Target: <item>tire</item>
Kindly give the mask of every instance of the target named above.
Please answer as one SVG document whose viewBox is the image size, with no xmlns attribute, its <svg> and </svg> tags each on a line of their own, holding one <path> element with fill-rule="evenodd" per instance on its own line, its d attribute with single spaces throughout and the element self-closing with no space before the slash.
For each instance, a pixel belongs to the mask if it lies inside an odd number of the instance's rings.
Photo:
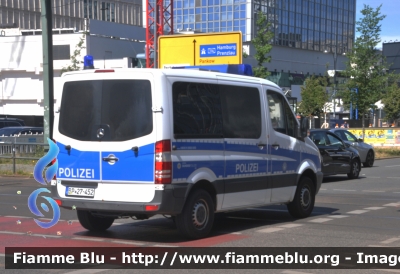
<svg viewBox="0 0 400 274">
<path fill-rule="evenodd" d="M 299 182 L 293 201 L 287 205 L 288 210 L 291 216 L 295 218 L 305 218 L 309 216 L 312 212 L 314 207 L 315 199 L 315 190 L 313 182 L 309 177 L 302 177 Z"/>
<path fill-rule="evenodd" d="M 364 167 L 372 167 L 374 162 L 374 154 L 372 150 L 368 151 L 366 158 L 366 160 L 363 164 Z"/>
<path fill-rule="evenodd" d="M 214 220 L 214 212 L 215 206 L 213 201 L 209 193 L 204 190 L 200 189 L 190 194 L 181 213 L 176 216 L 175 221 L 177 227 L 180 232 L 186 237 L 192 239 L 197 239 L 206 237 L 210 232 L 212 228 Z"/>
<path fill-rule="evenodd" d="M 108 229 L 113 223 L 114 222 L 114 218 L 104 218 L 93 216 L 89 211 L 77 210 L 77 213 L 78 219 L 81 225 L 86 229 L 90 231 L 104 231 Z"/>
<path fill-rule="evenodd" d="M 351 163 L 351 167 L 350 171 L 347 175 L 349 179 L 357 179 L 359 177 L 360 169 L 361 171 L 360 164 L 360 163 L 358 159 L 353 159 Z"/>
</svg>

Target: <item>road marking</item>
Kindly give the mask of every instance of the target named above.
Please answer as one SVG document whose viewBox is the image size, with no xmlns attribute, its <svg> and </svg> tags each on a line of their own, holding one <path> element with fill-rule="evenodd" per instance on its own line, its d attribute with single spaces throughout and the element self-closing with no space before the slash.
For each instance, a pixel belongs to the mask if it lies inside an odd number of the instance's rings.
<svg viewBox="0 0 400 274">
<path fill-rule="evenodd" d="M 332 221 L 332 219 L 326 218 L 316 218 L 318 219 L 314 219 L 307 222 L 311 222 L 316 223 L 321 223 L 329 221 Z"/>
<path fill-rule="evenodd" d="M 367 210 L 377 210 L 385 208 L 386 207 L 370 207 L 366 208 L 363 209 Z"/>
<path fill-rule="evenodd" d="M 326 217 L 333 218 L 339 218 L 340 219 L 341 218 L 345 218 L 350 216 L 344 215 L 329 215 Z"/>
<path fill-rule="evenodd" d="M 162 247 L 171 248 L 175 248 L 178 246 L 168 245 L 164 245 L 158 244 L 160 245 L 153 245 L 153 247 Z"/>
<path fill-rule="evenodd" d="M 386 178 L 393 179 L 400 179 L 400 177 L 388 177 Z"/>
<path fill-rule="evenodd" d="M 400 240 L 400 238 L 390 238 L 390 239 L 380 242 L 382 244 L 389 244 Z"/>
<path fill-rule="evenodd" d="M 383 205 L 384 206 L 390 206 L 395 207 L 400 206 L 400 203 L 391 203 Z"/>
<path fill-rule="evenodd" d="M 243 233 L 239 232 L 233 232 L 229 234 L 241 235 Z"/>
<path fill-rule="evenodd" d="M 288 270 L 286 270 L 280 273 L 289 274 L 311 274 L 308 272 L 303 272 Z"/>
<path fill-rule="evenodd" d="M 90 238 L 77 237 L 73 237 L 75 238 L 71 238 L 75 240 L 79 240 L 94 241 L 104 241 L 104 239 Z"/>
<path fill-rule="evenodd" d="M 270 227 L 272 228 L 261 229 L 263 230 L 259 230 L 256 232 L 266 233 L 270 233 L 279 231 L 284 230 L 284 228 L 274 227 Z"/>
<path fill-rule="evenodd" d="M 335 191 L 349 191 L 353 192 L 357 190 L 353 190 L 341 189 L 332 189 Z"/>
<path fill-rule="evenodd" d="M 62 238 L 62 236 L 53 235 L 39 234 L 31 234 L 30 236 L 44 237 L 55 238 Z"/>
<path fill-rule="evenodd" d="M 382 178 L 380 177 L 368 176 L 368 178 Z"/>
<path fill-rule="evenodd" d="M 356 210 L 352 211 L 346 213 L 348 214 L 360 214 L 368 212 L 368 210 Z"/>
<path fill-rule="evenodd" d="M 290 228 L 299 227 L 303 225 L 301 224 L 287 224 L 283 225 L 279 225 L 278 227 L 285 228 Z"/>
<path fill-rule="evenodd" d="M 378 193 L 382 193 L 386 191 L 382 191 L 370 190 L 362 190 L 362 192 Z"/>
<path fill-rule="evenodd" d="M 18 232 L 4 231 L 0 231 L 0 233 L 7 234 L 9 234 L 22 235 L 27 233 Z"/>
<path fill-rule="evenodd" d="M 20 216 L 5 216 L 3 217 L 14 218 L 26 218 L 24 219 L 29 218 L 30 218 L 32 217 Z"/>
<path fill-rule="evenodd" d="M 387 167 L 399 167 L 400 165 L 393 165 L 391 166 L 384 166 Z"/>
<path fill-rule="evenodd" d="M 67 274 L 89 274 L 102 272 L 110 270 L 111 269 L 81 269 L 83 270 L 78 270 L 70 272 L 64 273 Z"/>
<path fill-rule="evenodd" d="M 368 247 L 383 247 L 387 248 L 387 246 L 379 245 L 368 245 Z"/>
<path fill-rule="evenodd" d="M 382 271 L 396 273 L 400 273 L 400 270 L 388 269 L 375 269 L 378 271 Z"/>
<path fill-rule="evenodd" d="M 144 243 L 140 243 L 127 241 L 116 240 L 114 241 L 110 241 L 114 243 L 115 243 L 131 245 L 141 245 L 139 246 L 145 245 Z"/>
<path fill-rule="evenodd" d="M 5 254 L 0 253 L 0 257 L 5 257 Z"/>
</svg>

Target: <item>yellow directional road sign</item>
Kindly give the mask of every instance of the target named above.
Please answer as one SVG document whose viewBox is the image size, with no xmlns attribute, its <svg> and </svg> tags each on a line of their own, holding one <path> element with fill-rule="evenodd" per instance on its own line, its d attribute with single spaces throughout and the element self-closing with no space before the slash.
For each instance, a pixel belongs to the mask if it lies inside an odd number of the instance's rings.
<svg viewBox="0 0 400 274">
<path fill-rule="evenodd" d="M 160 36 L 158 43 L 158 60 L 159 68 L 169 68 L 175 66 L 197 66 L 206 65 L 229 64 L 242 64 L 242 36 L 241 32 L 222 32 L 220 33 L 188 34 L 182 35 L 172 35 Z"/>
</svg>

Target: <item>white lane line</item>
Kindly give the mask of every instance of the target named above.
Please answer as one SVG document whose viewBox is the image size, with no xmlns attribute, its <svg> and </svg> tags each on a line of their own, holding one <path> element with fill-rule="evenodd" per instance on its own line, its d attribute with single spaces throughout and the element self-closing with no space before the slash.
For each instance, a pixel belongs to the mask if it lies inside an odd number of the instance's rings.
<svg viewBox="0 0 400 274">
<path fill-rule="evenodd" d="M 51 238 L 62 238 L 62 236 L 53 235 L 39 234 L 32 234 L 29 236 L 43 237 L 48 238 L 46 237 Z"/>
<path fill-rule="evenodd" d="M 266 233 L 270 233 L 279 231 L 284 230 L 284 228 L 272 227 L 270 228 L 262 229 L 257 231 L 257 232 Z"/>
<path fill-rule="evenodd" d="M 288 270 L 286 270 L 280 273 L 287 274 L 310 274 L 310 272 L 303 272 Z"/>
<path fill-rule="evenodd" d="M 400 177 L 388 177 L 386 178 L 393 179 L 400 179 Z"/>
<path fill-rule="evenodd" d="M 390 239 L 380 242 L 382 244 L 389 244 L 400 240 L 400 238 L 390 238 Z"/>
<path fill-rule="evenodd" d="M 382 193 L 386 191 L 384 191 L 370 190 L 362 190 L 362 192 L 377 193 Z"/>
<path fill-rule="evenodd" d="M 5 257 L 5 254 L 0 253 L 0 257 Z"/>
<path fill-rule="evenodd" d="M 172 248 L 176 248 L 179 246 L 167 245 L 157 244 L 159 245 L 153 245 L 153 247 L 161 247 Z"/>
<path fill-rule="evenodd" d="M 94 241 L 104 241 L 104 239 L 90 238 L 77 237 L 73 237 L 75 238 L 71 238 L 75 240 L 79 240 Z"/>
<path fill-rule="evenodd" d="M 277 227 L 284 228 L 293 228 L 303 226 L 302 224 L 286 224 L 284 225 L 280 225 Z"/>
<path fill-rule="evenodd" d="M 383 205 L 384 206 L 388 206 L 395 207 L 400 206 L 400 203 L 391 203 Z"/>
<path fill-rule="evenodd" d="M 30 218 L 32 217 L 18 216 L 5 216 L 3 217 L 16 218 Z"/>
<path fill-rule="evenodd" d="M 318 219 L 314 219 L 307 222 L 311 222 L 316 223 L 321 223 L 329 221 L 332 221 L 332 219 L 328 218 L 316 218 Z"/>
<path fill-rule="evenodd" d="M 344 215 L 329 215 L 326 217 L 333 218 L 339 218 L 340 219 L 341 218 L 345 218 L 350 216 Z"/>
<path fill-rule="evenodd" d="M 335 191 L 345 191 L 354 192 L 357 190 L 340 189 L 332 189 Z"/>
<path fill-rule="evenodd" d="M 369 176 L 366 178 L 380 178 L 382 177 Z"/>
<path fill-rule="evenodd" d="M 347 212 L 347 214 L 362 214 L 370 211 L 366 210 L 355 210 L 353 211 Z"/>
<path fill-rule="evenodd" d="M 0 231 L 0 233 L 5 234 L 9 234 L 22 235 L 27 233 L 18 232 L 4 231 Z"/>
<path fill-rule="evenodd" d="M 393 165 L 391 166 L 384 166 L 387 167 L 399 167 L 400 165 Z"/>
<path fill-rule="evenodd" d="M 370 207 L 366 208 L 363 209 L 367 210 L 376 210 L 383 209 L 386 207 Z"/>
<path fill-rule="evenodd" d="M 368 247 L 383 247 L 387 248 L 387 246 L 379 245 L 368 245 Z"/>
<path fill-rule="evenodd" d="M 400 270 L 388 269 L 375 269 L 378 271 L 390 272 L 395 273 L 400 273 Z"/>
<path fill-rule="evenodd" d="M 239 232 L 233 232 L 229 234 L 241 235 L 243 233 Z"/>
<path fill-rule="evenodd" d="M 124 225 L 126 223 L 113 223 L 113 226 Z"/>
<path fill-rule="evenodd" d="M 146 244 L 143 243 L 140 243 L 127 241 L 115 240 L 116 241 L 112 241 L 110 242 L 121 244 L 133 245 L 137 245 L 141 246 Z"/>
</svg>

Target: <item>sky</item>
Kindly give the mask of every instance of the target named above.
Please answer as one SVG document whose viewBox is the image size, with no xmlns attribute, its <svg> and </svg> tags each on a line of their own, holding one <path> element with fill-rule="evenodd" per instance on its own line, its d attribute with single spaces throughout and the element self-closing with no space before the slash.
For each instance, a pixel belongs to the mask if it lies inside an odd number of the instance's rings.
<svg viewBox="0 0 400 274">
<path fill-rule="evenodd" d="M 400 0 L 356 0 L 356 20 L 358 21 L 362 16 L 360 12 L 363 9 L 364 5 L 368 5 L 374 9 L 378 7 L 378 6 L 382 4 L 381 10 L 380 11 L 382 15 L 386 15 L 386 18 L 381 21 L 381 32 L 380 36 L 381 38 L 381 42 L 389 42 L 391 39 L 393 42 L 397 39 L 400 43 Z M 382 48 L 382 44 L 378 44 L 377 48 Z"/>
</svg>

